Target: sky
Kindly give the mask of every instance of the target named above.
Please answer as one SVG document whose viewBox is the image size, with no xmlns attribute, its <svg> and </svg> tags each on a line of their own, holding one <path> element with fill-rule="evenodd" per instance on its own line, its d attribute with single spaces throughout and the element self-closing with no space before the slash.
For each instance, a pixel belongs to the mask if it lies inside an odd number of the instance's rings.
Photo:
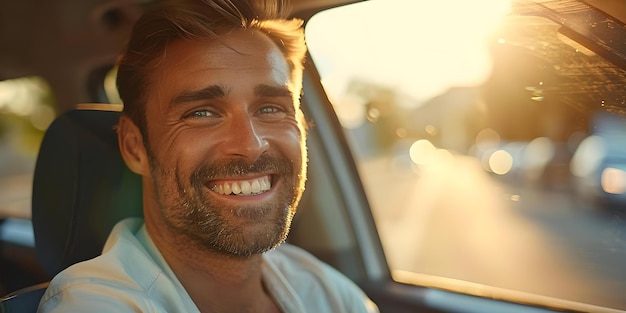
<svg viewBox="0 0 626 313">
<path fill-rule="evenodd" d="M 490 63 L 485 44 L 485 40 L 499 20 L 509 9 L 510 4 L 505 0 L 443 0 L 431 1 L 401 0 L 381 0 L 365 2 L 328 11 L 316 16 L 308 23 L 306 33 L 308 46 L 330 96 L 340 96 L 345 90 L 345 85 L 354 75 L 383 85 L 394 86 L 418 100 L 426 100 L 443 92 L 451 86 L 477 85 L 485 79 L 490 71 Z"/>
</svg>

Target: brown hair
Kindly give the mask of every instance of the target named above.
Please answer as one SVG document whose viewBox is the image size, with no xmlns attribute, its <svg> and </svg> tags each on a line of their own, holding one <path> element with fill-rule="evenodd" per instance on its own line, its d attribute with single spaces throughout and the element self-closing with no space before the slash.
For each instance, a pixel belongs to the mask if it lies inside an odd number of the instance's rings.
<svg viewBox="0 0 626 313">
<path fill-rule="evenodd" d="M 286 19 L 288 8 L 286 0 L 162 0 L 146 10 L 143 16 L 136 23 L 125 53 L 120 58 L 118 62 L 117 87 L 124 104 L 123 112 L 136 124 L 144 136 L 144 143 L 147 144 L 145 107 L 147 90 L 151 82 L 150 76 L 158 64 L 158 59 L 163 56 L 168 45 L 173 42 L 182 39 L 192 40 L 196 39 L 213 38 L 219 41 L 219 36 L 235 30 L 244 29 L 253 29 L 263 32 L 278 46 L 290 66 L 292 83 L 296 89 L 293 94 L 299 94 L 301 89 L 303 65 L 306 49 L 302 27 L 302 21 L 297 19 Z"/>
</svg>

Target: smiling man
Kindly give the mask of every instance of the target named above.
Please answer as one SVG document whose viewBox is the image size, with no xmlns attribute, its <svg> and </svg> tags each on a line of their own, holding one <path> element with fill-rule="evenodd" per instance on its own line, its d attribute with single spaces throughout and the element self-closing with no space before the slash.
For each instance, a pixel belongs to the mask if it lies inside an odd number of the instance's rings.
<svg viewBox="0 0 626 313">
<path fill-rule="evenodd" d="M 355 284 L 335 270 L 302 250 L 284 243 L 304 186 L 306 175 L 305 121 L 299 104 L 305 48 L 301 21 L 283 19 L 284 4 L 270 1 L 186 0 L 175 1 L 163 0 L 145 13 L 135 26 L 126 52 L 119 61 L 118 88 L 125 107 L 117 129 L 120 149 L 128 168 L 142 176 L 144 219 L 126 219 L 115 225 L 101 256 L 72 266 L 54 278 L 40 304 L 40 312 L 371 312 L 377 309 Z"/>
</svg>

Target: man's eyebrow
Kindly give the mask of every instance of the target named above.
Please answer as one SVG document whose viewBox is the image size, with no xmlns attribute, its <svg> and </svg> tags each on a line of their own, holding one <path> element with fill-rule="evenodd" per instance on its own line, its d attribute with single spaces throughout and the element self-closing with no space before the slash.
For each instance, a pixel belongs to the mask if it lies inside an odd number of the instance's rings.
<svg viewBox="0 0 626 313">
<path fill-rule="evenodd" d="M 293 97 L 292 92 L 285 86 L 273 86 L 264 84 L 260 84 L 256 86 L 254 91 L 256 96 L 263 97 Z"/>
<path fill-rule="evenodd" d="M 202 100 L 208 100 L 223 97 L 226 95 L 226 91 L 222 86 L 218 85 L 212 85 L 205 88 L 197 90 L 186 90 L 175 96 L 170 102 L 170 104 L 179 104 L 188 102 L 192 102 Z"/>
</svg>

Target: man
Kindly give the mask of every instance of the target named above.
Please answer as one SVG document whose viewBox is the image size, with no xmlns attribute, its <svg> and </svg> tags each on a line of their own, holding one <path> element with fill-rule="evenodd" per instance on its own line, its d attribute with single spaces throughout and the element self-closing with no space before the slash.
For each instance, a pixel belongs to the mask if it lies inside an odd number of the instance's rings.
<svg viewBox="0 0 626 313">
<path fill-rule="evenodd" d="M 136 24 L 126 52 L 119 61 L 118 88 L 125 107 L 117 129 L 120 151 L 129 168 L 142 176 L 144 220 L 128 219 L 117 224 L 107 241 L 102 256 L 73 266 L 56 276 L 40 302 L 40 312 L 366 312 L 377 309 L 351 281 L 299 248 L 283 244 L 303 189 L 306 175 L 306 156 L 304 123 L 299 104 L 305 46 L 300 21 L 281 19 L 284 4 L 260 1 L 198 0 L 164 1 L 154 5 Z"/>
</svg>

